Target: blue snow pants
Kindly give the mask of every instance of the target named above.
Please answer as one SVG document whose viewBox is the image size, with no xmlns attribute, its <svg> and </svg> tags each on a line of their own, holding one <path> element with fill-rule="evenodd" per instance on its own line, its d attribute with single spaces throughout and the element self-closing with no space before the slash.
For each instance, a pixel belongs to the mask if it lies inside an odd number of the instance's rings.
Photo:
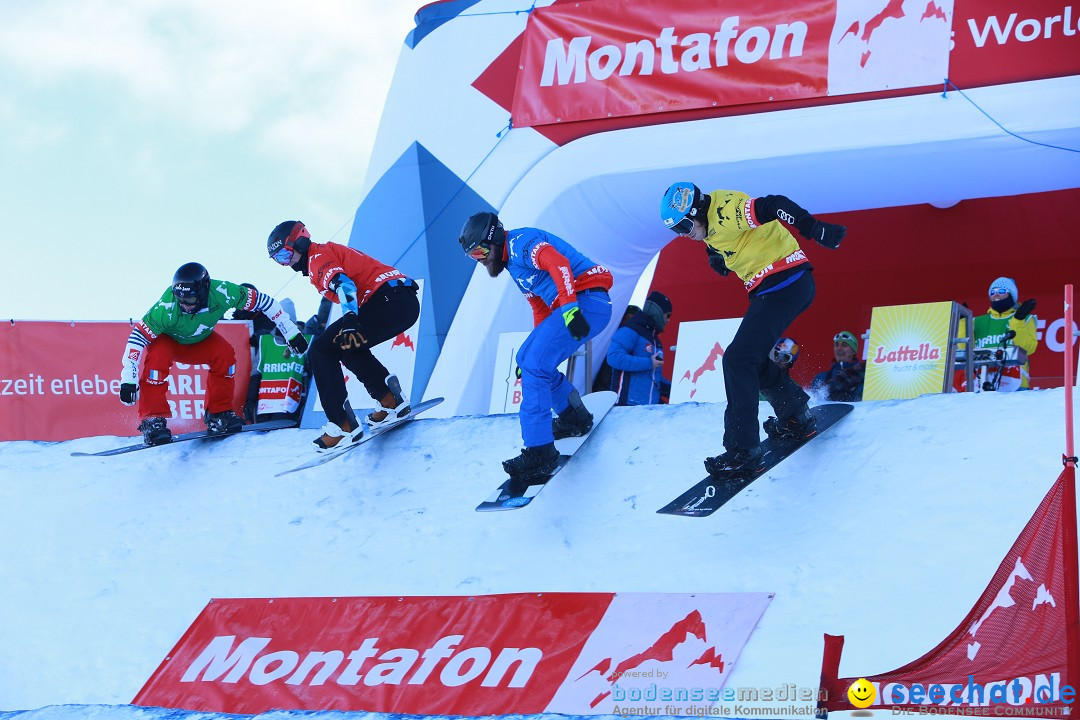
<svg viewBox="0 0 1080 720">
<path fill-rule="evenodd" d="M 577 303 L 591 329 L 588 337 L 580 341 L 573 339 L 565 325 L 561 312 L 557 309 L 534 329 L 519 349 L 516 359 L 521 372 L 522 398 L 519 414 L 523 443 L 527 448 L 545 445 L 554 442 L 551 411 L 562 412 L 568 407 L 572 385 L 558 369 L 558 365 L 569 358 L 583 343 L 597 335 L 607 327 L 611 317 L 611 301 L 606 291 L 599 289 L 578 292 Z"/>
</svg>

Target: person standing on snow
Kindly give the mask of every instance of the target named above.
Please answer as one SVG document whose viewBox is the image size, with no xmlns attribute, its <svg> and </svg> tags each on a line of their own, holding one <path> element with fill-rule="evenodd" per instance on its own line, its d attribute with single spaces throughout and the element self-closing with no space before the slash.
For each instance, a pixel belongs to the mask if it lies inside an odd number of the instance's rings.
<svg viewBox="0 0 1080 720">
<path fill-rule="evenodd" d="M 274 298 L 250 288 L 225 281 L 213 280 L 204 266 L 194 261 L 180 267 L 174 275 L 171 285 L 131 332 L 123 353 L 120 392 L 121 403 L 129 406 L 138 405 L 139 429 L 147 446 L 169 443 L 173 438 L 166 422 L 171 412 L 166 398 L 168 376 L 173 362 L 210 366 L 206 396 L 206 412 L 204 420 L 211 436 L 240 432 L 244 420 L 233 411 L 235 352 L 231 344 L 213 329 L 230 309 L 263 313 L 275 324 L 295 352 L 302 354 L 307 350 L 307 341 Z"/>
<path fill-rule="evenodd" d="M 323 297 L 341 305 L 343 315 L 313 339 L 309 355 L 313 375 L 328 421 L 321 436 L 313 441 L 318 452 L 330 451 L 343 442 L 355 442 L 363 436 L 363 426 L 346 410 L 347 394 L 341 364 L 350 370 L 382 408 L 368 415 L 367 424 L 373 428 L 391 425 L 408 416 L 412 409 L 396 378 L 372 353 L 370 349 L 409 329 L 419 317 L 418 284 L 398 270 L 354 249 L 333 243 L 315 243 L 302 221 L 280 222 L 267 238 L 267 250 L 271 259 L 306 276 Z"/>
<path fill-rule="evenodd" d="M 664 356 L 660 335 L 671 316 L 673 309 L 671 302 L 666 296 L 658 291 L 652 291 L 648 296 L 641 310 L 615 331 L 606 355 L 606 361 L 612 369 L 610 384 L 610 389 L 618 393 L 617 405 L 639 405 L 658 404 L 670 394 L 671 383 L 662 376 Z"/>
<path fill-rule="evenodd" d="M 586 257 L 561 238 L 536 228 L 523 228 L 506 231 L 496 213 L 480 212 L 467 219 L 458 240 L 467 256 L 484 265 L 490 275 L 495 278 L 506 269 L 532 307 L 535 327 L 520 348 L 516 358 L 522 381 L 522 398 L 519 416 L 524 447 L 520 455 L 503 462 L 504 469 L 514 480 L 524 480 L 553 472 L 561 455 L 553 444 L 555 439 L 585 435 L 592 428 L 593 418 L 584 405 L 577 390 L 558 369 L 579 347 L 606 327 L 611 317 L 611 302 L 608 294 L 613 278 L 607 269 Z M 559 417 L 552 418 L 553 409 Z"/>
<path fill-rule="evenodd" d="M 1030 370 L 1028 357 L 1037 350 L 1038 340 L 1036 332 L 1038 319 L 1033 313 L 1037 302 L 1033 298 L 1019 303 L 1016 281 L 1008 277 L 999 277 L 991 283 L 988 290 L 989 308 L 986 314 L 974 317 L 973 330 L 976 349 L 998 349 L 1005 350 L 1014 346 L 1018 364 L 998 365 L 991 374 L 987 389 L 1002 391 L 1030 390 Z M 966 332 L 961 325 L 961 333 Z"/>
<path fill-rule="evenodd" d="M 716 190 L 705 195 L 694 183 L 680 182 L 669 186 L 661 201 L 660 214 L 665 226 L 677 234 L 706 243 L 711 268 L 724 277 L 733 271 L 743 283 L 751 301 L 736 335 L 726 350 L 722 360 L 727 401 L 723 442 L 725 452 L 704 462 L 710 475 L 733 469 L 757 469 L 762 455 L 757 417 L 759 390 L 773 407 L 777 418 L 767 426 L 779 437 L 813 435 L 817 423 L 808 410 L 808 395 L 768 359 L 770 352 L 793 320 L 811 305 L 816 291 L 811 266 L 799 243 L 779 219 L 792 224 L 802 236 L 831 249 L 837 248 L 847 232 L 845 227 L 820 221 L 785 196 L 771 195 L 755 198 L 738 191 Z"/>
</svg>

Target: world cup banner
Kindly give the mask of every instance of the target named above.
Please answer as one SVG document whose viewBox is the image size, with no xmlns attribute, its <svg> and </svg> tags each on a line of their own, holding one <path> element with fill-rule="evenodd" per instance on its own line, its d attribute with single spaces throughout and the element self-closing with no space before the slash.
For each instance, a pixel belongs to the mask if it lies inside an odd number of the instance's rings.
<svg viewBox="0 0 1080 720">
<path fill-rule="evenodd" d="M 273 710 L 330 710 L 466 716 L 553 713 L 571 714 L 703 715 L 717 699 L 742 649 L 772 599 L 769 593 L 697 594 L 525 593 L 481 596 L 212 599 L 134 699 L 133 704 L 209 712 L 255 714 Z"/>
<path fill-rule="evenodd" d="M 863 400 L 909 399 L 923 395 L 943 392 L 946 374 L 949 354 L 950 326 L 953 302 L 945 302 L 879 307 L 873 308 L 867 352 Z"/>
<path fill-rule="evenodd" d="M 102 435 L 137 436 L 139 420 L 135 407 L 124 406 L 119 400 L 121 359 L 132 325 L 128 322 L 45 322 L 25 321 L 0 324 L 0 441 L 17 440 L 59 441 Z M 169 427 L 175 433 L 203 430 L 208 366 L 174 363 L 168 377 Z M 251 365 L 249 322 L 222 322 L 214 328 L 234 347 L 236 362 L 233 404 L 238 413 L 243 407 Z"/>
<path fill-rule="evenodd" d="M 948 73 L 953 0 L 891 0 L 886 3 L 867 3 L 856 0 L 788 0 L 784 2 L 671 3 L 664 0 L 592 0 L 586 3 L 560 3 L 531 11 L 525 32 L 512 107 L 513 126 L 519 127 L 665 112 L 940 85 Z"/>
</svg>

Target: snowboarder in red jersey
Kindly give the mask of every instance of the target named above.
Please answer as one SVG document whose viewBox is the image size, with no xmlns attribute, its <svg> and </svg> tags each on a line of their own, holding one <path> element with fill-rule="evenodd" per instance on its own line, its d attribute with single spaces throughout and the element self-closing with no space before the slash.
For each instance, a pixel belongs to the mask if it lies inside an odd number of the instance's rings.
<svg viewBox="0 0 1080 720">
<path fill-rule="evenodd" d="M 312 340 L 309 357 L 314 379 L 328 420 L 322 435 L 314 441 L 318 451 L 325 452 L 360 439 L 364 428 L 346 409 L 347 394 L 341 364 L 352 372 L 382 409 L 368 415 L 367 422 L 372 428 L 393 424 L 409 416 L 411 407 L 396 378 L 371 352 L 371 348 L 395 337 L 413 325 L 419 316 L 418 284 L 398 270 L 354 249 L 334 243 L 315 243 L 303 222 L 292 220 L 278 224 L 267 238 L 268 255 L 277 262 L 307 276 L 320 294 L 341 306 L 343 315 Z"/>
</svg>

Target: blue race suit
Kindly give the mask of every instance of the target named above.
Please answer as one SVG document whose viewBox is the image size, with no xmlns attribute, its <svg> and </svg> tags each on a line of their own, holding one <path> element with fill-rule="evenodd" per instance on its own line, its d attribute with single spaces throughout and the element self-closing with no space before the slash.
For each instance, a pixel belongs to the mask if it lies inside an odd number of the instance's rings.
<svg viewBox="0 0 1080 720">
<path fill-rule="evenodd" d="M 507 231 L 506 250 L 507 270 L 533 308 L 534 329 L 519 349 L 516 359 L 521 372 L 522 398 L 519 416 L 525 447 L 536 447 L 554 442 L 551 411 L 562 412 L 568 407 L 572 386 L 558 369 L 558 365 L 569 358 L 581 344 L 594 337 L 606 327 L 611 318 L 611 303 L 607 292 L 613 283 L 610 271 L 586 257 L 560 238 L 535 228 L 522 228 Z M 563 316 L 575 303 L 591 328 L 587 337 L 577 341 L 570 335 Z"/>
</svg>

